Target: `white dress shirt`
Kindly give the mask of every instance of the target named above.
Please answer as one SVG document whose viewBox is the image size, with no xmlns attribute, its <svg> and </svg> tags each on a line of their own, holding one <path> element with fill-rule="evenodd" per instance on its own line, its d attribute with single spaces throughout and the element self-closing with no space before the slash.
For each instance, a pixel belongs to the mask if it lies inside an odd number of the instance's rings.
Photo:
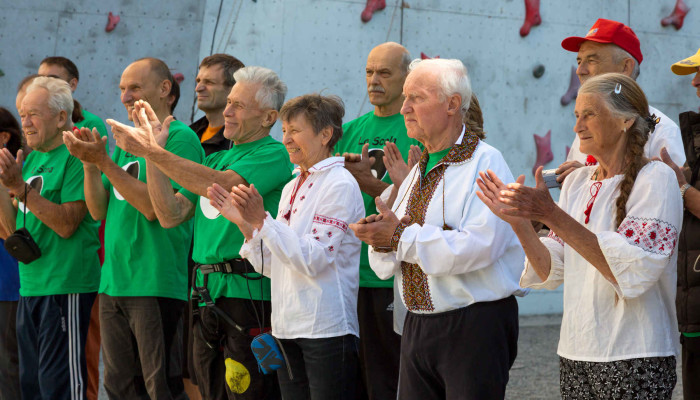
<svg viewBox="0 0 700 400">
<path fill-rule="evenodd" d="M 674 172 L 662 162 L 650 162 L 639 173 L 627 202 L 627 215 L 619 227 L 615 228 L 618 187 L 624 175 L 618 175 L 601 181 L 590 211 L 590 220 L 586 224 L 584 212 L 595 192 L 596 181 L 591 178 L 597 166 L 579 168 L 566 179 L 560 195 L 559 206 L 597 236 L 599 246 L 617 282 L 609 281 L 578 253 L 552 232 L 549 237 L 541 239 L 551 254 L 551 269 L 547 280 L 542 282 L 526 259 L 526 268 L 520 281 L 523 287 L 554 289 L 563 283 L 563 315 L 558 352 L 560 356 L 573 360 L 595 362 L 604 362 L 635 358 L 671 356 L 677 353 L 678 337 L 675 308 L 677 241 L 681 227 L 683 207 Z"/>
<path fill-rule="evenodd" d="M 501 153 L 480 140 L 471 158 L 454 163 L 450 163 L 436 188 L 428 206 L 423 225 L 413 224 L 405 228 L 400 238 L 396 252 L 381 252 L 371 247 L 369 253 L 370 265 L 380 279 L 386 279 L 396 274 L 401 298 L 411 313 L 438 313 L 465 307 L 477 302 L 495 301 L 522 292 L 518 284 L 518 279 L 523 269 L 524 253 L 510 225 L 493 214 L 476 195 L 478 172 L 491 169 L 505 182 L 513 182 L 513 177 Z M 401 262 L 418 264 L 427 277 L 425 284 L 433 305 L 433 310 L 414 309 L 406 302 L 402 272 Z M 407 201 L 414 186 L 419 183 L 420 170 L 418 163 L 411 171 L 400 187 L 393 209 L 399 219 L 406 214 Z M 443 229 L 443 224 L 447 224 L 453 229 Z M 461 144 L 464 132 L 455 145 Z"/>
<path fill-rule="evenodd" d="M 656 126 L 654 132 L 650 133 L 649 138 L 644 148 L 644 153 L 646 158 L 660 157 L 660 152 L 663 147 L 666 147 L 670 157 L 678 165 L 682 167 L 686 160 L 680 129 L 676 123 L 661 112 L 653 107 L 649 106 L 649 113 L 660 118 L 660 122 Z M 576 134 L 574 140 L 567 156 L 567 161 L 575 160 L 585 165 L 586 161 L 587 155 L 580 151 L 580 139 Z"/>
<path fill-rule="evenodd" d="M 251 262 L 257 271 L 271 278 L 272 333 L 280 339 L 336 337 L 351 334 L 359 337 L 357 313 L 357 299 L 359 283 L 359 263 L 361 244 L 348 225 L 362 219 L 365 211 L 358 183 L 344 167 L 344 159 L 340 157 L 330 157 L 316 164 L 308 170 L 308 176 L 302 183 L 299 175 L 283 188 L 276 220 L 268 215 L 261 230 L 254 233 L 254 237 L 242 246 L 240 254 Z"/>
</svg>

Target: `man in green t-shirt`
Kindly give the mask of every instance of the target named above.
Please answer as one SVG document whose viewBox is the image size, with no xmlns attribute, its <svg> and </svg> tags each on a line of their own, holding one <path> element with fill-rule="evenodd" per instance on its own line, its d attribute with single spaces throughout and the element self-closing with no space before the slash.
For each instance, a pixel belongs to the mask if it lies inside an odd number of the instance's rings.
<svg viewBox="0 0 700 400">
<path fill-rule="evenodd" d="M 87 379 L 85 365 L 85 346 L 89 317 L 99 283 L 97 223 L 88 215 L 83 190 L 83 176 L 80 161 L 71 156 L 63 143 L 61 132 L 72 129 L 71 115 L 73 102 L 69 85 L 60 79 L 48 77 L 37 77 L 27 87 L 19 109 L 27 145 L 33 149 L 24 163 L 21 149 L 15 161 L 7 149 L 0 150 L 0 181 L 4 187 L 0 192 L 0 223 L 4 232 L 12 232 L 23 227 L 30 233 L 40 250 L 40 256 L 35 260 L 24 259 L 19 263 L 20 285 L 20 297 L 17 314 L 17 331 L 20 366 L 20 381 L 22 397 L 26 399 L 51 398 L 68 398 L 86 395 L 84 383 Z M 10 199 L 6 188 L 15 198 L 14 204 Z M 21 259 L 21 253 L 9 252 Z M 17 207 L 23 216 L 16 217 Z"/>
<path fill-rule="evenodd" d="M 86 351 L 88 374 L 88 400 L 97 400 L 99 388 L 99 364 L 100 342 L 99 317 L 99 298 L 96 298 L 90 317 L 90 326 L 88 332 Z M 67 82 L 74 94 L 79 82 L 79 71 L 76 65 L 70 59 L 59 56 L 53 56 L 42 60 L 37 71 L 38 75 L 55 77 Z M 71 118 L 76 128 L 86 127 L 90 129 L 96 128 L 102 137 L 108 137 L 105 125 L 99 117 L 83 109 L 80 103 L 74 99 L 74 109 Z M 101 262 L 103 259 L 104 252 L 103 243 L 103 236 L 104 222 L 100 227 L 100 237 L 101 247 L 99 252 Z"/>
<path fill-rule="evenodd" d="M 276 121 L 287 90 L 286 86 L 273 71 L 260 67 L 244 67 L 234 73 L 235 84 L 227 98 L 227 105 L 223 113 L 225 125 L 224 136 L 233 142 L 232 149 L 211 154 L 199 165 L 173 154 L 160 146 L 159 137 L 167 134 L 167 128 L 148 116 L 148 104 L 137 104 L 137 110 L 141 116 L 141 128 L 132 128 L 109 120 L 118 145 L 147 159 L 148 187 L 157 217 L 164 226 L 176 225 L 194 217 L 194 243 L 193 258 L 197 265 L 197 275 L 194 285 L 197 300 L 193 301 L 192 368 L 202 396 L 208 399 L 274 399 L 279 397 L 275 375 L 264 376 L 260 373 L 250 347 L 253 337 L 270 324 L 270 281 L 253 272 L 252 264 L 240 258 L 239 251 L 245 239 L 237 227 L 219 214 L 206 197 L 206 188 L 216 183 L 227 189 L 239 184 L 254 185 L 263 196 L 265 209 L 275 217 L 283 186 L 291 179 L 292 168 L 286 148 L 268 134 Z M 168 187 L 168 176 L 183 186 L 177 194 Z"/>
<path fill-rule="evenodd" d="M 367 215 L 376 214 L 374 198 L 378 196 L 392 183 L 383 161 L 385 142 L 392 142 L 397 146 L 403 157 L 407 158 L 410 146 L 420 144 L 407 136 L 403 117 L 400 113 L 403 102 L 403 86 L 411 59 L 407 50 L 398 43 L 388 42 L 377 46 L 369 54 L 366 67 L 366 79 L 369 101 L 374 106 L 374 110 L 343 125 L 343 137 L 336 146 L 336 151 L 345 155 L 347 168 L 357 180 L 362 191 Z M 363 242 L 360 263 L 360 287 L 358 297 L 358 316 L 360 327 L 360 355 L 363 379 L 368 399 L 396 399 L 400 350 L 400 336 L 394 332 L 394 316 L 395 308 L 403 307 L 401 301 L 394 301 L 393 279 L 380 280 L 370 267 L 367 252 L 369 247 Z"/>
<path fill-rule="evenodd" d="M 98 220 L 106 219 L 105 234 L 105 261 L 100 282 L 100 319 L 102 330 L 103 358 L 105 367 L 104 386 L 111 398 L 142 398 L 139 393 L 144 386 L 150 398 L 181 398 L 185 396 L 181 372 L 183 312 L 187 296 L 187 259 L 192 230 L 192 223 L 177 224 L 164 228 L 157 220 L 147 187 L 147 161 L 118 147 L 110 159 L 97 132 L 83 128 L 79 133 L 65 133 L 65 141 L 72 154 L 83 160 L 86 199 L 91 215 Z M 129 65 L 122 74 L 120 83 L 121 99 L 131 120 L 137 101 L 144 100 L 153 104 L 153 118 L 165 119 L 171 116 L 170 97 L 174 80 L 166 64 L 156 58 L 143 58 Z M 195 163 L 203 161 L 204 152 L 195 133 L 180 121 L 172 121 L 169 135 L 163 143 L 165 148 Z M 167 182 L 170 191 L 179 190 L 180 186 L 173 182 Z"/>
</svg>

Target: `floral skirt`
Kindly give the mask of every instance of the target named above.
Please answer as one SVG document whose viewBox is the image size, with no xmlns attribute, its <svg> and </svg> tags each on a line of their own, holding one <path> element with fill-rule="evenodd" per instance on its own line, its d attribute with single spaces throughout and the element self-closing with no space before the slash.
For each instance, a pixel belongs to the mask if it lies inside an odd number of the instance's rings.
<svg viewBox="0 0 700 400">
<path fill-rule="evenodd" d="M 560 357 L 560 390 L 563 400 L 608 399 L 670 399 L 677 380 L 676 371 L 676 361 L 674 356 L 667 357 L 640 358 L 607 362 L 595 362 L 575 361 Z"/>
</svg>

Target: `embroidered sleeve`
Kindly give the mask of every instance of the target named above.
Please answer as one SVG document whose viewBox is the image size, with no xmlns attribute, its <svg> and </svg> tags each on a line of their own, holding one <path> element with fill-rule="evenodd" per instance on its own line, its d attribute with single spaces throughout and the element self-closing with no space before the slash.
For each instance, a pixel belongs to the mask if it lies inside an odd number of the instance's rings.
<svg viewBox="0 0 700 400">
<path fill-rule="evenodd" d="M 650 218 L 639 218 L 631 216 L 627 216 L 619 227 L 617 232 L 625 238 L 628 243 L 639 247 L 648 252 L 668 256 L 673 254 L 678 237 L 678 233 L 675 227 L 669 223 L 658 219 Z"/>
<path fill-rule="evenodd" d="M 346 232 L 348 228 L 348 223 L 345 221 L 339 219 L 326 216 L 318 214 L 316 214 L 313 219 L 313 223 L 325 225 L 337 228 L 341 230 L 342 232 Z M 332 234 L 328 231 L 329 237 Z"/>
<path fill-rule="evenodd" d="M 398 248 L 398 246 L 401 236 L 406 228 L 407 226 L 406 224 L 402 223 L 400 223 L 397 227 L 391 239 L 391 249 L 395 252 Z"/>
<path fill-rule="evenodd" d="M 552 230 L 550 230 L 548 235 L 546 237 L 552 239 L 558 243 L 562 246 L 564 246 L 564 243 L 562 239 Z"/>
</svg>

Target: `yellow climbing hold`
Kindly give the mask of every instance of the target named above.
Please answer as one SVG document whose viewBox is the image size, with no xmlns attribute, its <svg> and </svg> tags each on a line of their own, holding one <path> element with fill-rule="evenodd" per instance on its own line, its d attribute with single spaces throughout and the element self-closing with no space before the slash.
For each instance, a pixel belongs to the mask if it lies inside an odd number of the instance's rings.
<svg viewBox="0 0 700 400">
<path fill-rule="evenodd" d="M 233 393 L 240 394 L 245 392 L 249 387 L 251 379 L 250 374 L 246 367 L 240 363 L 230 358 L 226 358 L 225 362 L 226 370 L 225 378 L 230 389 Z"/>
</svg>

